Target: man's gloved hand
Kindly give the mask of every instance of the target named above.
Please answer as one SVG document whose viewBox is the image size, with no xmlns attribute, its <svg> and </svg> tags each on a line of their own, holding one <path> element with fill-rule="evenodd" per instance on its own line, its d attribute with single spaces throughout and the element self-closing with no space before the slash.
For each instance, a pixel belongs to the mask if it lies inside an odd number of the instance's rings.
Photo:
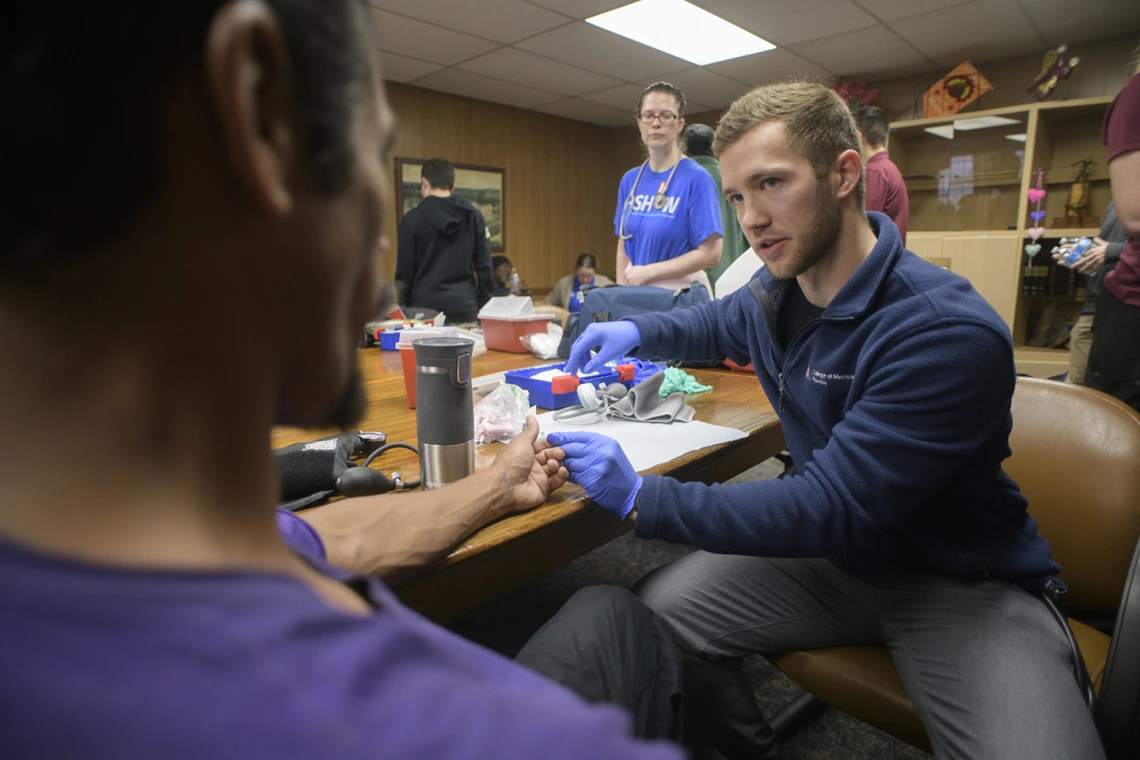
<svg viewBox="0 0 1140 760">
<path fill-rule="evenodd" d="M 570 474 L 570 481 L 584 488 L 589 496 L 600 506 L 624 520 L 633 509 L 643 480 L 634 469 L 618 443 L 613 439 L 596 433 L 578 432 L 553 432 L 547 435 L 547 442 L 561 450 L 563 462 Z"/>
<path fill-rule="evenodd" d="M 572 374 L 582 368 L 587 374 L 597 372 L 609 361 L 627 355 L 640 344 L 640 333 L 636 325 L 629 321 L 590 324 L 574 343 L 564 369 L 565 373 Z M 590 352 L 595 347 L 599 347 L 597 356 L 591 359 Z"/>
</svg>

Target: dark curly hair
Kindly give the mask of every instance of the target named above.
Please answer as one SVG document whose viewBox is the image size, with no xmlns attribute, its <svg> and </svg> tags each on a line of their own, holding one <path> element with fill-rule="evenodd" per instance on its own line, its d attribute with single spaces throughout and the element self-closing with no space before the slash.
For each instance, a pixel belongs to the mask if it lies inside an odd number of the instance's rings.
<svg viewBox="0 0 1140 760">
<path fill-rule="evenodd" d="M 210 23 L 225 0 L 119 0 L 107 3 L 70 0 L 5 0 L 0 6 L 0 87 L 8 116 L 0 121 L 0 269 L 55 260 L 80 248 L 97 245 L 114 237 L 139 213 L 161 184 L 159 104 L 166 83 L 184 69 L 200 61 Z M 298 122 L 302 125 L 308 166 L 316 191 L 333 195 L 349 185 L 352 169 L 350 125 L 368 69 L 368 42 L 360 31 L 367 23 L 359 0 L 265 0 L 277 16 L 289 54 Z"/>
</svg>

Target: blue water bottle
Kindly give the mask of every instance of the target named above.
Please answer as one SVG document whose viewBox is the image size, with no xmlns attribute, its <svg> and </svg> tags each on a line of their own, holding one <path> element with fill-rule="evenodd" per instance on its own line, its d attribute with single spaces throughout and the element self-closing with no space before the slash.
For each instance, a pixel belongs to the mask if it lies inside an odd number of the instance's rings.
<svg viewBox="0 0 1140 760">
<path fill-rule="evenodd" d="M 1079 261 L 1091 246 L 1093 241 L 1089 238 L 1085 237 L 1079 238 L 1062 238 L 1060 242 L 1061 246 L 1068 245 L 1073 247 L 1063 254 L 1060 260 L 1065 266 L 1071 267 Z"/>
</svg>

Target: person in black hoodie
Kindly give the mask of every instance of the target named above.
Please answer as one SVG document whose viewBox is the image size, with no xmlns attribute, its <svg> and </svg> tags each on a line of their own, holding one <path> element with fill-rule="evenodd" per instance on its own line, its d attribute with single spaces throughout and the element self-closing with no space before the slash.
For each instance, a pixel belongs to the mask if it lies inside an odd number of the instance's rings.
<svg viewBox="0 0 1140 760">
<path fill-rule="evenodd" d="M 483 216 L 472 204 L 454 195 L 455 171 L 449 161 L 435 157 L 425 162 L 421 171 L 421 193 L 424 200 L 416 207 L 405 214 L 399 228 L 396 279 L 399 303 L 403 306 L 425 307 L 446 312 L 450 322 L 476 321 L 478 309 L 490 298 L 493 286 L 490 247 Z"/>
</svg>

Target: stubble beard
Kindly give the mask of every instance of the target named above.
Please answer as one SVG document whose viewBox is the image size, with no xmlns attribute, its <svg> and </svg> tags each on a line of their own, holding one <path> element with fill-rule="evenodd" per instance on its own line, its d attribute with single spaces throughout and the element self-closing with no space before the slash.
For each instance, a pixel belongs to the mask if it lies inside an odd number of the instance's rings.
<svg viewBox="0 0 1140 760">
<path fill-rule="evenodd" d="M 817 179 L 817 188 L 814 201 L 814 207 L 808 216 L 814 223 L 809 226 L 803 235 L 802 241 L 788 263 L 788 273 L 779 275 L 773 272 L 773 276 L 782 280 L 791 280 L 810 270 L 834 252 L 839 237 L 842 221 L 842 213 L 838 205 L 830 195 L 830 189 L 827 183 Z"/>
</svg>

